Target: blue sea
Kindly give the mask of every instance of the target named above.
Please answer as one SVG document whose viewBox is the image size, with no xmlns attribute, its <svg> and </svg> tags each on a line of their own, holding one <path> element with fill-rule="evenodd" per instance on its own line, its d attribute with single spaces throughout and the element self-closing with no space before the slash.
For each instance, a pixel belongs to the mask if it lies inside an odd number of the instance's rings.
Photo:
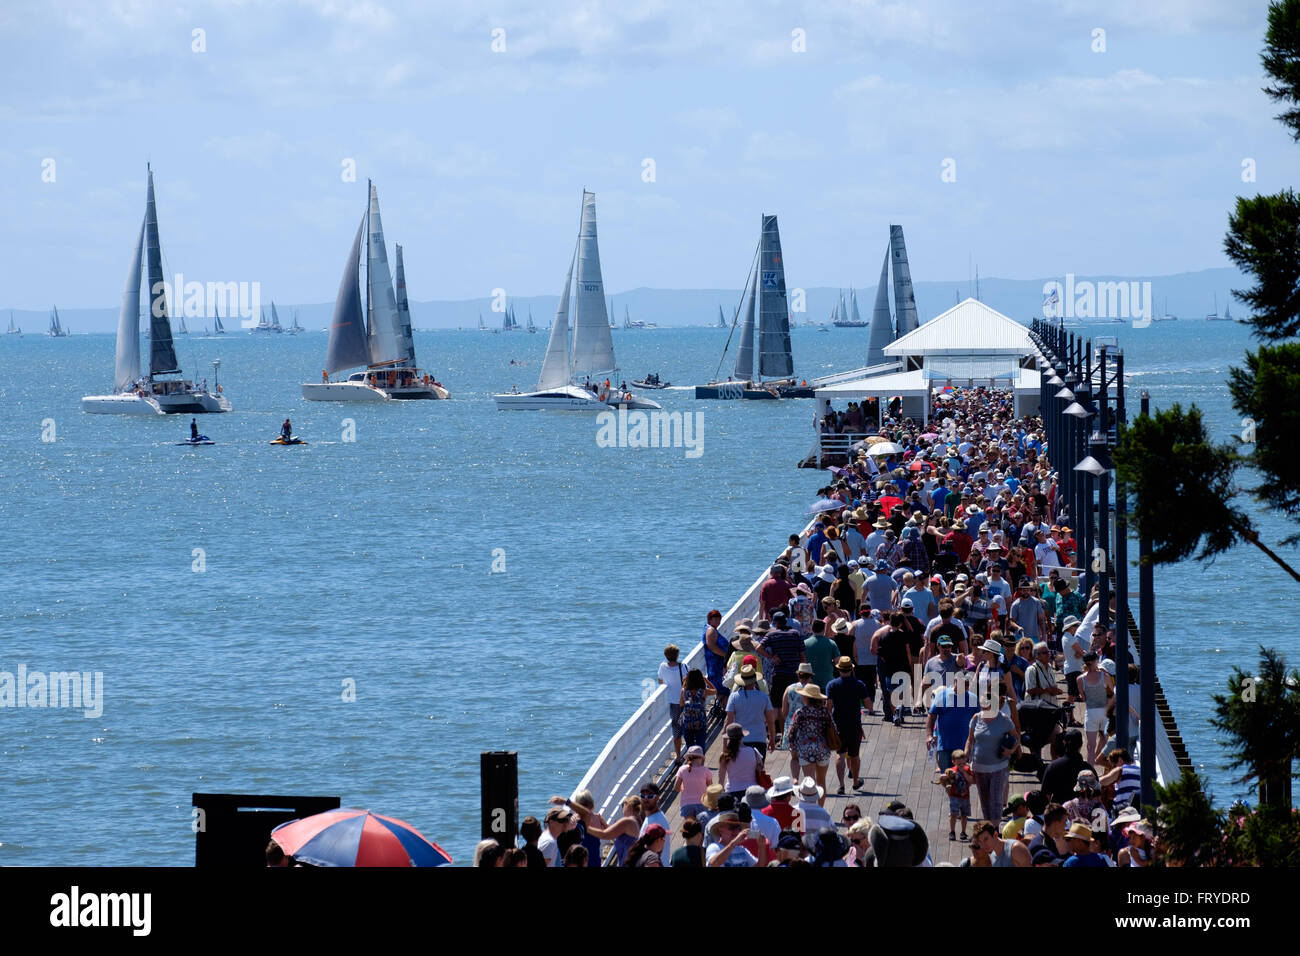
<svg viewBox="0 0 1300 956">
<path fill-rule="evenodd" d="M 453 394 L 451 401 L 352 406 L 302 401 L 298 383 L 319 380 L 326 336 L 315 330 L 298 336 L 181 339 L 177 351 L 189 377 L 212 379 L 214 358 L 235 412 L 197 419 L 216 446 L 189 449 L 187 415 L 143 419 L 83 414 L 79 397 L 109 391 L 114 347 L 109 335 L 0 337 L 0 671 L 103 673 L 102 714 L 66 709 L 0 709 L 0 865 L 187 865 L 193 863 L 192 792 L 320 794 L 408 821 L 465 863 L 479 835 L 479 753 L 512 749 L 519 753 L 521 814 L 541 814 L 551 793 L 567 793 L 640 701 L 667 644 L 698 641 L 706 609 L 730 607 L 796 529 L 826 474 L 794 467 L 812 443 L 813 401 L 695 403 L 688 390 L 658 393 L 666 409 L 702 413 L 703 451 L 598 447 L 594 415 L 497 412 L 491 393 L 534 384 L 547 335 L 417 332 L 417 353 Z M 1271 627 L 1294 602 L 1293 583 L 1252 549 L 1242 548 L 1209 565 L 1157 571 L 1159 672 L 1194 761 L 1205 768 L 1221 801 L 1250 792 L 1223 770 L 1224 756 L 1207 723 L 1211 699 L 1235 664 L 1252 665 L 1260 641 L 1294 652 L 1295 641 Z M 1241 430 L 1222 381 L 1250 344 L 1246 326 L 1188 321 L 1118 331 L 1131 375 L 1130 409 L 1144 387 L 1157 407 L 1196 401 L 1225 440 Z M 615 331 L 615 349 L 629 379 L 650 371 L 683 386 L 713 377 L 727 332 L 695 328 Z M 793 332 L 796 372 L 808 377 L 863 364 L 866 329 Z M 268 446 L 287 415 L 309 446 Z M 1266 514 L 1260 521 L 1269 542 L 1285 536 L 1286 523 Z"/>
</svg>

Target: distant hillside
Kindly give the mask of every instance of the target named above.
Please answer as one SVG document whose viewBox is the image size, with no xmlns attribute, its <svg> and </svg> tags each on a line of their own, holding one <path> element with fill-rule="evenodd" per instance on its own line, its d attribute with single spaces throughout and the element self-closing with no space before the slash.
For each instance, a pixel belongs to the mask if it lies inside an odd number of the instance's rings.
<svg viewBox="0 0 1300 956">
<path fill-rule="evenodd" d="M 621 326 L 625 307 L 632 319 L 665 326 L 716 325 L 720 305 L 729 322 L 741 296 L 739 289 L 681 290 L 639 288 L 614 294 L 614 321 Z M 1247 286 L 1247 279 L 1233 268 L 1223 268 L 1166 276 L 1078 275 L 1076 281 L 1109 282 L 1150 282 L 1155 314 L 1169 312 L 1181 318 L 1202 318 L 1215 308 L 1215 296 L 1221 313 L 1231 289 Z M 980 279 L 980 297 L 986 304 L 1022 322 L 1041 314 L 1044 284 L 1051 281 L 1065 282 L 1065 275 L 1046 278 L 1021 280 L 986 277 Z M 502 314 L 493 311 L 491 299 L 411 302 L 413 326 L 422 329 L 477 328 L 480 313 L 485 324 L 501 326 Z M 920 319 L 928 320 L 975 292 L 963 281 L 917 281 L 914 285 Z M 96 309 L 60 309 L 61 321 L 75 333 L 116 331 L 118 306 Z M 276 303 L 283 321 L 288 322 L 296 308 L 301 325 L 313 331 L 327 326 L 332 313 L 333 302 L 304 304 Z M 558 303 L 556 294 L 510 299 L 520 323 L 525 324 L 530 307 L 535 324 L 544 329 L 551 321 Z M 827 321 L 841 290 L 821 287 L 805 289 L 805 312 L 795 314 L 796 321 Z M 49 325 L 47 311 L 12 310 L 16 321 L 28 333 L 41 333 Z M 875 295 L 875 285 L 857 288 L 859 312 L 864 320 L 869 319 Z M 192 330 L 202 330 L 203 319 L 186 319 Z M 1233 314 L 1246 315 L 1245 307 L 1233 301 Z M 7 308 L 0 308 L 0 322 L 7 326 Z"/>
</svg>

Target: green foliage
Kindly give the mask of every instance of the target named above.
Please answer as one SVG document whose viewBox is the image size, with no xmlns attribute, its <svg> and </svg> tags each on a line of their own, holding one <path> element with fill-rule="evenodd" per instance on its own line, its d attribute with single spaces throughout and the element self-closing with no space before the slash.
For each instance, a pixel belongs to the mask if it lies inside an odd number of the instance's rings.
<svg viewBox="0 0 1300 956">
<path fill-rule="evenodd" d="M 1247 353 L 1247 368 L 1232 368 L 1228 384 L 1236 409 L 1253 421 L 1254 443 L 1246 448 L 1251 454 L 1249 462 L 1266 480 L 1251 492 L 1264 503 L 1294 518 L 1300 515 L 1300 449 L 1296 446 L 1300 433 L 1300 343 L 1288 343 L 1279 346 L 1263 347 L 1256 353 Z M 1299 532 L 1282 542 L 1291 545 L 1300 539 Z"/>
<path fill-rule="evenodd" d="M 1300 747 L 1300 673 L 1287 670 L 1287 661 L 1274 649 L 1261 647 L 1258 674 L 1250 675 L 1235 667 L 1228 684 L 1228 693 L 1215 695 L 1215 716 L 1211 718 L 1211 725 L 1226 735 L 1231 768 L 1244 770 L 1240 782 L 1260 781 L 1261 803 L 1289 811 L 1292 761 Z"/>
<path fill-rule="evenodd" d="M 1130 520 L 1152 543 L 1152 564 L 1176 563 L 1192 555 L 1203 537 L 1205 542 L 1196 558 L 1202 561 L 1228 550 L 1235 543 L 1237 534 L 1251 527 L 1246 513 L 1230 504 L 1235 493 L 1233 478 L 1237 455 L 1229 445 L 1211 445 L 1199 410 L 1194 404 L 1186 413 L 1178 403 L 1152 416 L 1139 416 L 1123 430 L 1114 457 L 1119 479 L 1125 483 L 1130 501 Z"/>
<path fill-rule="evenodd" d="M 1295 140 L 1300 143 L 1300 0 L 1279 0 L 1270 4 L 1264 52 L 1261 59 L 1264 70 L 1276 82 L 1263 90 L 1272 98 L 1291 106 L 1276 118 L 1290 129 Z"/>
<path fill-rule="evenodd" d="M 1272 196 L 1238 197 L 1234 213 L 1229 216 L 1229 230 L 1224 242 L 1225 253 L 1245 273 L 1254 277 L 1256 284 L 1252 289 L 1234 291 L 1237 298 L 1247 304 L 1253 313 L 1250 322 L 1257 337 L 1272 340 L 1295 336 L 1300 329 L 1300 197 L 1291 189 Z"/>
<path fill-rule="evenodd" d="M 1154 785 L 1159 806 L 1155 820 L 1160 847 L 1165 863 L 1180 866 L 1217 866 L 1226 863 L 1224 833 L 1227 820 L 1226 815 L 1215 807 L 1198 774 L 1193 770 L 1189 770 L 1166 786 Z"/>
<path fill-rule="evenodd" d="M 1238 804 L 1229 810 L 1227 816 L 1227 833 L 1224 850 L 1225 861 L 1235 865 L 1249 865 L 1272 868 L 1300 868 L 1300 813 L 1273 812 L 1265 808 L 1252 812 Z"/>
</svg>

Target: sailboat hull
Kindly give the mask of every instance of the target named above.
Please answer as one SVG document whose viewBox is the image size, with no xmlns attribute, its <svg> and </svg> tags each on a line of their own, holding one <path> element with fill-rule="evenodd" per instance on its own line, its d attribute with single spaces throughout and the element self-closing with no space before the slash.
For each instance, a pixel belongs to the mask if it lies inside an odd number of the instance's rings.
<svg viewBox="0 0 1300 956">
<path fill-rule="evenodd" d="M 223 396 L 201 391 L 183 391 L 170 394 L 153 396 L 164 413 L 176 414 L 223 413 L 232 411 L 231 403 Z"/>
<path fill-rule="evenodd" d="M 362 382 L 345 381 L 334 383 L 305 383 L 301 385 L 302 396 L 305 400 L 318 401 L 373 403 L 389 401 L 390 397 L 385 391 Z"/>
<path fill-rule="evenodd" d="M 493 396 L 499 410 L 534 411 L 554 410 L 559 411 L 580 411 L 585 412 L 606 410 L 611 406 L 600 401 L 591 393 L 575 385 L 562 388 L 529 393 L 506 393 Z"/>
<path fill-rule="evenodd" d="M 133 393 L 126 394 L 82 397 L 83 412 L 93 414 L 110 414 L 148 416 L 156 416 L 165 414 L 157 401 L 148 396 L 140 396 Z"/>
</svg>

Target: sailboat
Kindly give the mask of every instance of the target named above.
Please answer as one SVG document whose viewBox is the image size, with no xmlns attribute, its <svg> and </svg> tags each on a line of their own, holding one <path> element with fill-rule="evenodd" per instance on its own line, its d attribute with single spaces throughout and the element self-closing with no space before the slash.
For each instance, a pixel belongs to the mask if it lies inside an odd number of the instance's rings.
<svg viewBox="0 0 1300 956">
<path fill-rule="evenodd" d="M 222 323 L 220 315 L 214 315 L 214 325 L 213 332 L 217 335 L 223 335 L 227 333 Z"/>
<path fill-rule="evenodd" d="M 612 406 L 631 409 L 660 409 L 660 405 L 622 388 L 612 389 L 608 379 L 601 383 L 602 376 L 617 372 L 600 267 L 594 194 L 584 189 L 579 233 L 551 330 L 546 353 L 535 391 L 527 393 L 515 391 L 494 396 L 498 410 L 604 410 Z M 570 343 L 570 304 L 571 300 L 573 335 Z"/>
<path fill-rule="evenodd" d="M 480 311 L 478 319 L 478 331 L 483 332 L 499 332 L 500 330 L 485 326 L 481 312 Z"/>
<path fill-rule="evenodd" d="M 11 312 L 10 322 L 6 334 L 16 334 L 22 336 L 21 328 L 16 325 L 12 310 Z"/>
<path fill-rule="evenodd" d="M 850 289 L 849 303 L 846 308 L 843 295 L 841 292 L 839 307 L 839 317 L 833 323 L 836 327 L 847 328 L 857 328 L 866 327 L 868 323 L 862 320 L 858 310 L 855 290 Z"/>
<path fill-rule="evenodd" d="M 1230 314 L 1223 316 L 1218 315 L 1217 300 L 1217 293 L 1214 293 L 1215 303 L 1215 311 L 1205 317 L 1205 321 L 1209 322 L 1218 321 L 1232 321 Z"/>
<path fill-rule="evenodd" d="M 62 326 L 57 310 L 57 306 L 54 306 L 51 316 L 49 329 L 47 333 L 50 337 L 66 337 L 70 335 L 70 331 Z"/>
<path fill-rule="evenodd" d="M 1168 309 L 1167 296 L 1164 305 L 1163 314 L 1153 316 L 1151 321 L 1175 321 L 1177 317 L 1169 313 Z"/>
<path fill-rule="evenodd" d="M 774 399 L 782 397 L 812 397 L 812 390 L 806 386 L 799 386 L 792 377 L 793 367 L 783 259 L 776 215 L 766 215 L 762 216 L 761 234 L 737 313 L 737 319 L 744 312 L 737 358 L 733 373 L 725 382 L 717 380 L 694 389 L 696 399 Z M 730 335 L 718 368 L 725 359 L 731 340 Z M 763 376 L 777 376 L 777 380 L 764 382 Z M 757 357 L 757 377 L 754 369 Z"/>
<path fill-rule="evenodd" d="M 447 399 L 450 393 L 431 376 L 417 367 L 406 288 L 402 247 L 397 244 L 395 280 L 390 274 L 376 188 L 369 182 L 369 200 L 347 257 L 330 325 L 325 366 L 320 383 L 302 383 L 302 398 L 317 401 L 375 402 L 392 400 Z M 364 310 L 358 280 L 364 233 L 366 272 Z M 365 366 L 341 381 L 330 381 L 330 374 Z"/>
<path fill-rule="evenodd" d="M 107 395 L 82 397 L 83 411 L 88 413 L 153 415 L 165 413 L 206 413 L 229 412 L 232 406 L 214 381 L 215 393 L 184 379 L 176 356 L 165 294 L 160 293 L 151 301 L 149 311 L 151 332 L 149 374 L 142 377 L 140 349 L 140 296 L 142 261 L 147 272 L 147 289 L 152 290 L 163 288 L 162 260 L 152 170 L 148 168 L 146 209 L 129 269 L 119 317 L 114 373 L 114 393 Z"/>
<path fill-rule="evenodd" d="M 183 314 L 177 318 L 179 318 L 179 330 L 178 334 L 185 335 L 189 335 L 188 330 L 185 324 Z"/>
<path fill-rule="evenodd" d="M 505 311 L 503 318 L 502 331 L 509 332 L 514 331 L 518 331 L 520 328 L 514 316 L 513 306 L 508 306 Z"/>
<path fill-rule="evenodd" d="M 295 309 L 293 316 L 292 325 L 285 330 L 289 335 L 296 335 L 302 332 L 303 328 L 298 321 L 298 311 Z"/>
<path fill-rule="evenodd" d="M 537 330 L 531 312 L 531 308 L 530 306 L 527 322 L 526 331 L 530 334 L 536 334 Z"/>
<path fill-rule="evenodd" d="M 270 331 L 277 334 L 282 334 L 284 330 L 280 322 L 274 301 L 271 304 L 272 315 Z"/>
<path fill-rule="evenodd" d="M 721 305 L 719 305 L 719 312 L 718 327 L 724 329 L 728 328 L 728 324 L 725 319 L 724 313 Z"/>
</svg>

